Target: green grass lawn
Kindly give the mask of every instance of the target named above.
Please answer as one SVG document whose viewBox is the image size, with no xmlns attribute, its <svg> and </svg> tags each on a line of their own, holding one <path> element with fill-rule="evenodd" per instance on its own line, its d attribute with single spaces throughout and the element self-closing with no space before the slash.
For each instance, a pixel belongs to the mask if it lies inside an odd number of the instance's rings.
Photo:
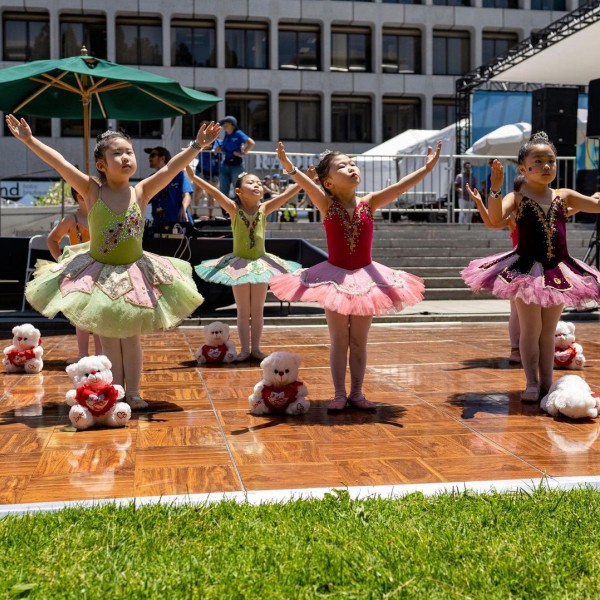
<svg viewBox="0 0 600 600">
<path fill-rule="evenodd" d="M 255 506 L 225 502 L 205 505 L 125 507 L 106 506 L 8 517 L 0 521 L 0 597 L 57 598 L 376 598 L 536 598 L 598 598 L 600 594 L 600 493 L 588 489 L 565 492 L 541 490 L 483 496 L 470 493 L 426 497 L 417 493 L 398 500 L 371 499 L 353 502 L 345 490 L 329 495 L 324 499 Z"/>
</svg>

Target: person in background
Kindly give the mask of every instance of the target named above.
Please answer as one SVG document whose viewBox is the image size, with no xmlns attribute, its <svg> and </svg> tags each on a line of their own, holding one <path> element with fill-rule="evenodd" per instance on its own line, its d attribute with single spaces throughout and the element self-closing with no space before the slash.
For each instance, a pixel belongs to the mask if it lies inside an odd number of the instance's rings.
<svg viewBox="0 0 600 600">
<path fill-rule="evenodd" d="M 191 202 L 191 196 L 193 188 L 184 171 L 180 171 L 167 186 L 158 192 L 151 200 L 151 208 L 154 227 L 161 230 L 163 226 L 192 221 L 188 212 Z M 171 156 L 169 150 L 161 146 L 143 149 L 149 156 L 149 166 L 156 172 L 169 163 Z"/>
<path fill-rule="evenodd" d="M 200 177 L 218 186 L 219 180 L 220 159 L 218 155 L 213 152 L 214 144 L 202 151 L 199 156 L 195 169 L 195 174 Z M 212 219 L 214 210 L 214 197 L 197 186 L 194 187 L 192 210 L 192 218 L 195 219 L 199 218 L 199 209 L 203 201 L 206 203 L 208 219 Z"/>
<path fill-rule="evenodd" d="M 454 184 L 456 195 L 458 202 L 459 210 L 458 222 L 465 224 L 471 223 L 472 217 L 470 198 L 466 188 L 467 185 L 473 189 L 477 187 L 475 179 L 471 172 L 471 163 L 467 161 L 468 162 L 463 163 L 463 169 L 461 173 L 457 175 Z"/>
</svg>

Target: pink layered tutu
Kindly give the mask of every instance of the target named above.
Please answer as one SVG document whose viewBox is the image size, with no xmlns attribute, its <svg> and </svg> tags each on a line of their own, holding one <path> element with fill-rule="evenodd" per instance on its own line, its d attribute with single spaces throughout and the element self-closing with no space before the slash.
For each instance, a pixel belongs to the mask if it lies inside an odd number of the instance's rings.
<svg viewBox="0 0 600 600">
<path fill-rule="evenodd" d="M 594 268 L 570 256 L 555 264 L 544 266 L 540 261 L 532 261 L 519 256 L 515 251 L 504 253 L 472 261 L 461 273 L 464 281 L 475 292 L 490 292 L 499 298 L 514 300 L 519 299 L 528 304 L 538 304 L 545 307 L 563 304 L 568 307 L 581 308 L 591 308 L 600 302 L 600 273 Z"/>
<path fill-rule="evenodd" d="M 399 270 L 395 270 L 374 261 L 364 267 L 350 270 L 335 266 L 327 260 L 312 267 L 294 272 L 275 276 L 270 281 L 271 290 L 279 300 L 294 302 L 315 302 L 327 309 L 346 315 L 380 315 L 398 312 L 423 300 L 424 284 L 421 278 Z"/>
</svg>

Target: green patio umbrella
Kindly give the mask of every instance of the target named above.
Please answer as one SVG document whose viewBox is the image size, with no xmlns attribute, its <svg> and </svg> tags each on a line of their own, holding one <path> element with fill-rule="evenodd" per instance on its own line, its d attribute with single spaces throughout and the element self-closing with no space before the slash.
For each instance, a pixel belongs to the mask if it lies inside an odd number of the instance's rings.
<svg viewBox="0 0 600 600">
<path fill-rule="evenodd" d="M 145 71 L 124 66 L 89 56 L 84 46 L 80 56 L 56 60 L 39 60 L 0 70 L 0 110 L 20 115 L 61 118 L 82 118 L 84 125 L 84 166 L 89 173 L 89 151 L 90 123 L 92 118 L 135 120 L 147 120 L 199 113 L 221 101 L 221 98 L 181 86 L 177 81 Z"/>
</svg>

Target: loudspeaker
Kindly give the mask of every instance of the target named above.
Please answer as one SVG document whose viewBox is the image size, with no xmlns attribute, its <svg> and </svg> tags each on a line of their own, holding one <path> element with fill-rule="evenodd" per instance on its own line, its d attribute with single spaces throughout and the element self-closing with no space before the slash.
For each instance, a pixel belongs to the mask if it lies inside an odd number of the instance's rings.
<svg viewBox="0 0 600 600">
<path fill-rule="evenodd" d="M 588 116 L 586 134 L 588 138 L 600 138 L 600 79 L 596 79 L 589 82 L 588 93 Z"/>
<path fill-rule="evenodd" d="M 577 122 L 578 88 L 545 87 L 534 91 L 532 95 L 532 133 L 539 131 L 545 131 L 552 142 L 557 146 L 566 147 L 575 146 L 577 138 Z"/>
</svg>

